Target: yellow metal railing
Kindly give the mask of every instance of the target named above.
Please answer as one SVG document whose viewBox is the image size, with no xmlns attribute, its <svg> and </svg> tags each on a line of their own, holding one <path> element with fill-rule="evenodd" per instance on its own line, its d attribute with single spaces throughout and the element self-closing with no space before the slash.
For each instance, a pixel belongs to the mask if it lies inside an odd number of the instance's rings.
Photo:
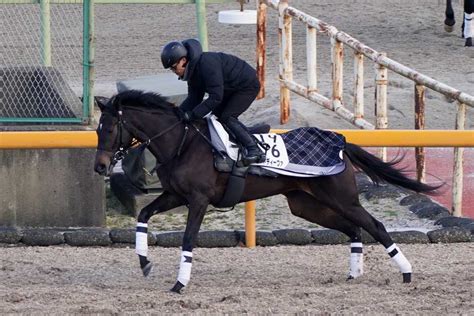
<svg viewBox="0 0 474 316">
<path fill-rule="evenodd" d="M 346 136 L 346 141 L 364 147 L 415 147 L 419 146 L 428 147 L 474 147 L 474 130 L 333 130 Z M 95 148 L 97 145 L 97 136 L 95 131 L 12 131 L 10 132 L 0 132 L 0 149 L 27 149 L 50 148 Z M 275 129 L 271 132 L 280 133 L 287 131 L 282 129 Z"/>
<path fill-rule="evenodd" d="M 428 147 L 474 147 L 474 130 L 334 130 L 345 136 L 347 141 L 364 147 L 415 147 L 419 146 Z M 57 131 L 35 132 L 11 131 L 13 132 L 0 132 L 0 149 L 26 149 L 49 148 L 95 148 L 97 145 L 97 134 L 93 131 Z M 256 246 L 255 201 L 247 201 L 245 208 L 245 232 L 246 246 L 252 248 Z M 272 132 L 281 133 L 288 130 L 272 130 Z"/>
</svg>

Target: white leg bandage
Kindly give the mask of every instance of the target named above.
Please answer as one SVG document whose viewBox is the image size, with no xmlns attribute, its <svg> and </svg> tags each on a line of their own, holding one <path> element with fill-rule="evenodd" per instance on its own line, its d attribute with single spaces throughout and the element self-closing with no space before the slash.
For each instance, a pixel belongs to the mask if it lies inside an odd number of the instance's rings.
<svg viewBox="0 0 474 316">
<path fill-rule="evenodd" d="M 180 266 L 177 281 L 178 281 L 185 286 L 187 285 L 190 279 L 191 274 L 192 262 L 192 252 L 186 251 L 182 251 L 181 255 Z"/>
<path fill-rule="evenodd" d="M 362 275 L 363 273 L 363 246 L 361 242 L 352 242 L 350 246 L 351 246 L 350 263 L 350 276 L 354 278 L 356 278 Z"/>
<path fill-rule="evenodd" d="M 396 244 L 392 244 L 390 247 L 386 248 L 387 253 L 389 254 L 393 262 L 397 264 L 399 268 L 402 273 L 411 273 L 412 271 L 412 267 L 408 260 L 406 258 Z"/>
<path fill-rule="evenodd" d="M 147 241 L 147 236 L 148 224 L 146 223 L 142 223 L 138 222 L 136 228 L 136 239 L 135 243 L 136 245 L 135 249 L 137 254 L 142 256 L 147 257 L 147 252 L 148 248 Z"/>
<path fill-rule="evenodd" d="M 466 38 L 474 37 L 474 13 L 470 13 L 470 14 L 465 13 L 464 16 L 464 38 L 468 39 Z"/>
</svg>

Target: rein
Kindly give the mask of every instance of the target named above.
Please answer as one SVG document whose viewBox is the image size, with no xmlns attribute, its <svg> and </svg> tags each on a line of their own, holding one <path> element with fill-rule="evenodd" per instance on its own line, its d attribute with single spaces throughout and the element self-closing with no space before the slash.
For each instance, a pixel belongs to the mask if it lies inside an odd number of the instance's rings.
<svg viewBox="0 0 474 316">
<path fill-rule="evenodd" d="M 190 124 L 204 140 L 213 148 L 215 152 L 219 154 L 222 157 L 220 158 L 225 158 L 225 156 L 212 142 L 208 137 L 201 132 L 199 128 L 194 125 L 195 124 L 190 123 Z"/>
</svg>

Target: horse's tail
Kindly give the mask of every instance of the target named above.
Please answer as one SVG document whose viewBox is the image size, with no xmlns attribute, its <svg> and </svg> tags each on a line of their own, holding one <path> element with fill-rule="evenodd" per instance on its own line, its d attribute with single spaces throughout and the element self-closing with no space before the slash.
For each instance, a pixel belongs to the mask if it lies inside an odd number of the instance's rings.
<svg viewBox="0 0 474 316">
<path fill-rule="evenodd" d="M 402 169 L 398 169 L 394 167 L 397 164 L 403 159 L 403 156 L 395 159 L 389 162 L 385 162 L 363 149 L 357 145 L 350 143 L 346 143 L 345 153 L 354 165 L 356 167 L 360 169 L 369 176 L 372 181 L 377 185 L 381 182 L 385 182 L 411 190 L 416 192 L 420 192 L 434 194 L 439 193 L 435 191 L 444 185 L 430 185 L 411 179 L 404 174 Z"/>
</svg>

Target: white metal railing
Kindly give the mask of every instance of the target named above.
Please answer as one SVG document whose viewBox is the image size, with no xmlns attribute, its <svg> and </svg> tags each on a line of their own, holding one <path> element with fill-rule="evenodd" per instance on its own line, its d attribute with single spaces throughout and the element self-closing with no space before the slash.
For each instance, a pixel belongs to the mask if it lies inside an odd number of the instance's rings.
<svg viewBox="0 0 474 316">
<path fill-rule="evenodd" d="M 386 129 L 388 125 L 387 110 L 388 69 L 414 82 L 415 96 L 415 129 L 424 129 L 425 87 L 458 101 L 455 130 L 464 130 L 466 113 L 466 106 L 474 107 L 474 97 L 416 71 L 387 57 L 385 53 L 378 52 L 331 25 L 289 6 L 288 0 L 258 0 L 257 55 L 257 68 L 261 81 L 264 73 L 265 50 L 266 10 L 267 6 L 277 10 L 279 15 L 279 34 L 280 56 L 279 65 L 281 122 L 286 123 L 289 119 L 290 90 L 312 101 L 333 111 L 347 121 L 361 129 Z M 330 37 L 331 41 L 332 97 L 328 98 L 319 93 L 317 87 L 316 59 L 317 45 L 317 33 Z M 292 18 L 304 23 L 306 26 L 307 84 L 299 84 L 293 80 L 292 51 Z M 364 119 L 364 57 L 374 62 L 376 71 L 375 80 L 375 106 L 376 116 L 375 125 Z M 345 45 L 354 51 L 354 78 L 352 110 L 348 109 L 343 102 L 343 52 Z M 461 216 L 462 203 L 463 155 L 463 148 L 455 148 L 453 186 L 452 190 L 453 198 L 452 215 Z M 424 182 L 425 174 L 424 148 L 418 146 L 415 151 L 417 168 L 417 178 Z M 379 155 L 382 159 L 386 159 L 386 148 L 380 148 Z M 259 97 L 264 97 L 262 92 Z"/>
</svg>

